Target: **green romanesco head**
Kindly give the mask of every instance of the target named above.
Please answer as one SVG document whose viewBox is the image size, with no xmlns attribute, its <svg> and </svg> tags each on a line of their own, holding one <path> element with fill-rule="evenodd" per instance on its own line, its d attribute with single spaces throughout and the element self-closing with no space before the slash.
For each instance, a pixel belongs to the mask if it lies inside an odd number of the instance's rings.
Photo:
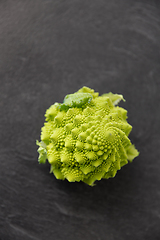
<svg viewBox="0 0 160 240">
<path fill-rule="evenodd" d="M 83 87 L 78 91 L 65 97 L 63 104 L 56 103 L 47 110 L 45 115 L 46 119 L 41 134 L 41 142 L 37 141 L 39 156 L 39 163 L 45 163 L 47 158 L 51 166 L 51 172 L 53 172 L 56 178 L 64 180 L 66 178 L 69 182 L 82 181 L 89 185 L 93 186 L 95 181 L 104 178 L 108 179 L 115 176 L 119 169 L 130 161 L 137 157 L 139 153 L 131 142 L 128 137 L 128 136 L 133 127 L 127 122 L 127 111 L 119 106 L 116 106 L 120 100 L 124 100 L 122 95 L 110 93 L 104 94 L 101 96 L 93 90 L 87 87 Z"/>
</svg>

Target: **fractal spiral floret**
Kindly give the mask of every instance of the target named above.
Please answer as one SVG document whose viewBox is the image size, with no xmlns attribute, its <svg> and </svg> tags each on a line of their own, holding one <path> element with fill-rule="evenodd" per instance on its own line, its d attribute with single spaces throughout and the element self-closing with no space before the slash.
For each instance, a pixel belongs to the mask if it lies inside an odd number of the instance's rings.
<svg viewBox="0 0 160 240">
<path fill-rule="evenodd" d="M 103 178 L 107 179 L 115 176 L 118 170 L 130 161 L 130 162 L 139 154 L 129 139 L 128 136 L 132 129 L 132 126 L 127 121 L 127 111 L 116 105 L 122 100 L 124 100 L 122 95 L 110 93 L 104 94 L 100 97 L 98 92 L 94 92 L 94 90 L 87 87 L 83 87 L 78 91 L 65 97 L 62 104 L 56 103 L 47 110 L 45 115 L 46 119 L 41 134 L 41 142 L 37 141 L 39 156 L 39 163 L 45 163 L 47 158 L 51 166 L 51 170 L 57 179 L 67 179 L 69 182 L 82 181 L 91 186 L 93 186 L 95 181 Z"/>
</svg>

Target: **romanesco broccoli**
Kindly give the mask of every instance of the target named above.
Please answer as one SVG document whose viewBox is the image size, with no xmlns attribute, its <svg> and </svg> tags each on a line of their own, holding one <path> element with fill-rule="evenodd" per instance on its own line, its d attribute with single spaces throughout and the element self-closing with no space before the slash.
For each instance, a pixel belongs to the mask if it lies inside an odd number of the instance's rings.
<svg viewBox="0 0 160 240">
<path fill-rule="evenodd" d="M 82 181 L 91 186 L 93 186 L 95 181 L 103 178 L 107 179 L 115 176 L 118 170 L 139 155 L 139 153 L 129 139 L 128 136 L 132 129 L 132 126 L 127 121 L 127 111 L 119 106 L 115 106 L 122 100 L 125 101 L 122 95 L 110 93 L 99 96 L 99 93 L 87 87 L 83 87 L 78 91 L 65 97 L 63 104 L 56 103 L 47 110 L 45 115 L 46 119 L 41 134 L 41 142 L 37 141 L 39 156 L 39 163 L 45 163 L 47 158 L 51 166 L 51 170 L 57 179 L 67 179 L 69 182 Z"/>
</svg>

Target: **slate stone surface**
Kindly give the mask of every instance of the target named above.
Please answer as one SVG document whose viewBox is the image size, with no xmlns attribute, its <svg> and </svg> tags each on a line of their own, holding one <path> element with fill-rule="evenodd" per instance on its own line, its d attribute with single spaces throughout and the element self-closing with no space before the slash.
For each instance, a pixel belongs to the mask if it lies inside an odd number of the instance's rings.
<svg viewBox="0 0 160 240">
<path fill-rule="evenodd" d="M 0 164 L 0 240 L 75 240 L 156 240 L 160 239 L 160 93 L 160 1 L 152 0 L 66 0 L 13 0 L 0 0 L 0 7 Z M 93 88 L 101 94 L 110 91 L 124 95 L 126 102 L 120 105 L 128 110 L 128 121 L 133 127 L 130 137 L 140 152 L 139 157 L 119 171 L 115 178 L 98 182 L 95 187 L 90 187 L 82 183 L 72 183 L 56 180 L 54 176 L 49 173 L 49 164 L 39 165 L 37 161 L 38 155 L 35 142 L 39 137 L 41 128 L 44 122 L 44 114 L 46 109 L 55 102 L 61 102 L 66 94 L 75 92 L 84 85 Z"/>
</svg>

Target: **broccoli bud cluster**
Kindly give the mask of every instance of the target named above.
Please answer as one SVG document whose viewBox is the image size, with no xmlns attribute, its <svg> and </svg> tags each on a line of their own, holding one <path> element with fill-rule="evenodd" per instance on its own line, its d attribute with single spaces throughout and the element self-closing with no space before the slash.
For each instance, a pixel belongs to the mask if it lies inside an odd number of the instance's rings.
<svg viewBox="0 0 160 240">
<path fill-rule="evenodd" d="M 124 100 L 122 95 L 110 93 L 99 96 L 99 93 L 87 87 L 83 87 L 78 91 L 65 97 L 63 104 L 56 103 L 47 110 L 45 115 L 46 119 L 41 134 L 41 142 L 37 141 L 39 156 L 39 163 L 45 163 L 47 158 L 51 166 L 51 170 L 57 179 L 67 179 L 69 182 L 82 181 L 91 186 L 93 186 L 95 181 L 104 178 L 108 179 L 115 176 L 118 170 L 130 161 L 130 162 L 139 154 L 129 139 L 128 136 L 132 129 L 132 126 L 127 121 L 127 111 L 117 105 L 119 101 Z"/>
</svg>

